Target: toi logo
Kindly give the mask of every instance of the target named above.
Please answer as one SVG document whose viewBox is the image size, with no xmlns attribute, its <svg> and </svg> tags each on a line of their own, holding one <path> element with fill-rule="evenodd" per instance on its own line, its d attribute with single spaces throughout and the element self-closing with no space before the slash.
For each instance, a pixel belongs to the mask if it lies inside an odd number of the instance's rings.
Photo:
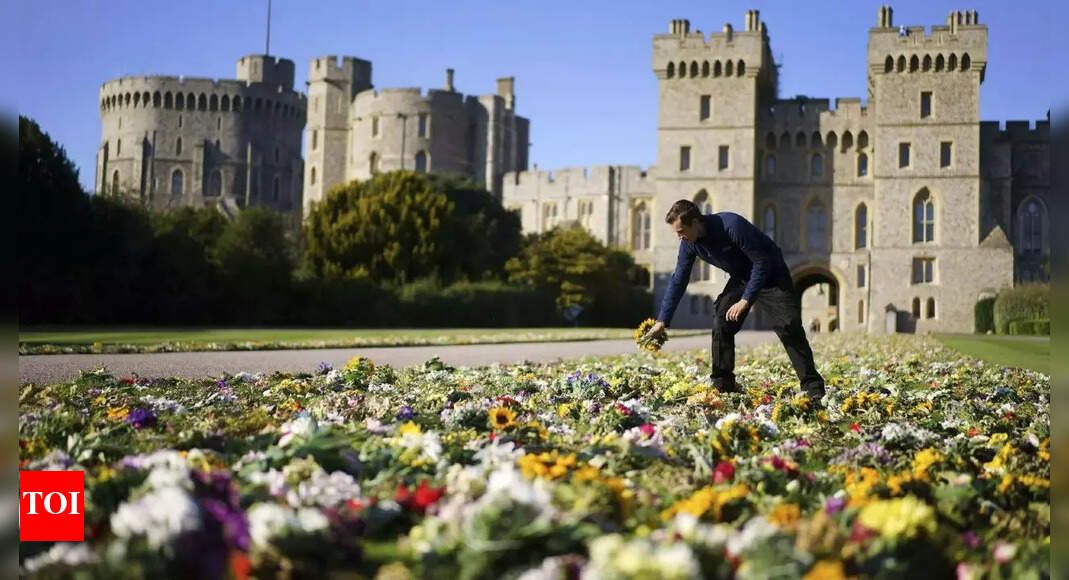
<svg viewBox="0 0 1069 580">
<path fill-rule="evenodd" d="M 20 541 L 84 541 L 84 471 L 19 471 L 20 503 L 19 521 Z"/>
</svg>

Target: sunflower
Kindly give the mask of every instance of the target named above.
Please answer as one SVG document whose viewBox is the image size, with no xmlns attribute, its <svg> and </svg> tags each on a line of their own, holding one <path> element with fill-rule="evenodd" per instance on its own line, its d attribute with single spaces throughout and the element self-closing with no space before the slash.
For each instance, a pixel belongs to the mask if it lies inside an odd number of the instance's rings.
<svg viewBox="0 0 1069 580">
<path fill-rule="evenodd" d="M 488 410 L 489 418 L 489 423 L 492 428 L 500 430 L 504 430 L 516 426 L 515 419 L 517 413 L 506 407 L 495 407 Z"/>
<path fill-rule="evenodd" d="M 650 329 L 655 325 L 657 321 L 653 319 L 645 319 L 634 332 L 634 340 L 641 350 L 653 352 L 659 351 L 663 345 L 667 340 L 667 332 L 661 332 L 656 336 L 647 338 L 645 336 Z"/>
</svg>

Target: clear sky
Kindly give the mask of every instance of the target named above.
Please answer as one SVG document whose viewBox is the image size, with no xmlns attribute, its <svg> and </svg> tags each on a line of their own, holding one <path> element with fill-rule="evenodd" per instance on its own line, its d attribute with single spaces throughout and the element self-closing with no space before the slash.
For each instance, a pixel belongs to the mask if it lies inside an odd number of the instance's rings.
<svg viewBox="0 0 1069 580">
<path fill-rule="evenodd" d="M 868 29 L 876 24 L 879 2 L 845 1 L 828 2 L 595 0 L 500 0 L 496 2 L 409 0 L 272 0 L 271 54 L 295 60 L 297 86 L 303 88 L 311 57 L 329 54 L 358 56 L 372 61 L 375 87 L 443 87 L 446 67 L 456 69 L 456 89 L 467 94 L 494 93 L 496 77 L 515 76 L 518 113 L 531 119 L 531 161 L 544 170 L 600 164 L 651 165 L 656 155 L 657 86 L 651 68 L 651 35 L 668 32 L 670 19 L 683 18 L 707 34 L 728 22 L 743 30 L 745 9 L 757 8 L 768 27 L 774 56 L 782 64 L 780 96 L 867 97 L 865 55 Z M 97 91 L 104 81 L 125 75 L 157 74 L 234 78 L 236 60 L 242 55 L 264 52 L 266 0 L 37 0 L 8 2 L 4 9 L 11 48 L 0 52 L 0 62 L 11 80 L 0 87 L 0 100 L 35 120 L 68 150 L 86 187 L 92 185 L 100 128 Z M 913 0 L 893 2 L 895 25 L 942 25 L 951 10 L 973 9 L 989 28 L 989 63 L 981 94 L 982 120 L 1041 119 L 1069 94 L 1064 58 L 1069 52 L 1069 9 L 1064 1 L 999 0 L 938 2 Z"/>
</svg>

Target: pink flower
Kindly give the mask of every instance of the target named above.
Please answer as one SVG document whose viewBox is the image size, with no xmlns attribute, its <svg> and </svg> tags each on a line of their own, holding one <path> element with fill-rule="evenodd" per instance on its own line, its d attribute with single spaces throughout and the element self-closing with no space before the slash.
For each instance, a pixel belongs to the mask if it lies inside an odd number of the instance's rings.
<svg viewBox="0 0 1069 580">
<path fill-rule="evenodd" d="M 725 481 L 729 481 L 733 478 L 735 471 L 735 467 L 733 463 L 729 462 L 721 462 L 715 467 L 714 471 L 713 480 L 714 484 L 718 484 Z"/>
<path fill-rule="evenodd" d="M 860 433 L 861 429 L 859 424 L 855 422 L 850 425 L 850 428 L 852 431 Z"/>
<path fill-rule="evenodd" d="M 993 549 L 993 556 L 996 561 L 1001 564 L 1004 564 L 1012 560 L 1016 553 L 1016 546 L 1005 542 L 997 542 Z"/>
<path fill-rule="evenodd" d="M 655 433 L 655 427 L 651 424 L 647 423 L 640 426 L 639 425 L 639 429 L 644 435 L 648 437 L 652 437 Z"/>
</svg>

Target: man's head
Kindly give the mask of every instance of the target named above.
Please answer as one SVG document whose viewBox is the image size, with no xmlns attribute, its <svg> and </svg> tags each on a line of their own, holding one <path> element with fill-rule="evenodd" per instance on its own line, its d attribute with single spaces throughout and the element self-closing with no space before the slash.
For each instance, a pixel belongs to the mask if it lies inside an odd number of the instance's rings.
<svg viewBox="0 0 1069 580">
<path fill-rule="evenodd" d="M 701 211 L 693 202 L 684 199 L 674 203 L 666 215 L 666 223 L 672 227 L 681 241 L 694 242 L 704 234 L 704 226 L 701 219 Z"/>
</svg>

